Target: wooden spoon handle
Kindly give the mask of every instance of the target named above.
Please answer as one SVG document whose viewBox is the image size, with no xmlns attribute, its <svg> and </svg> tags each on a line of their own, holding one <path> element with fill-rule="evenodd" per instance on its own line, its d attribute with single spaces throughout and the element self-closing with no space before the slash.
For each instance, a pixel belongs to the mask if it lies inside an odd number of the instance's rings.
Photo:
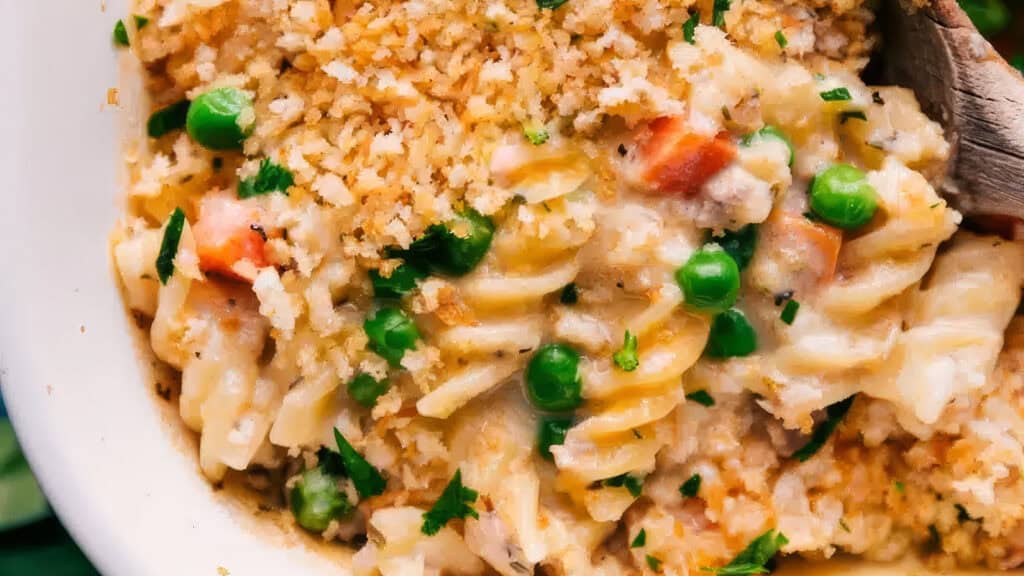
<svg viewBox="0 0 1024 576">
<path fill-rule="evenodd" d="M 953 143 L 949 174 L 950 178 L 945 190 L 959 209 L 969 214 L 997 214 L 1024 218 L 1024 81 L 1019 73 L 1008 65 L 980 35 L 955 0 L 934 0 L 928 8 L 909 10 L 894 0 L 886 3 L 884 19 L 886 81 L 913 88 L 925 112 L 945 126 L 947 138 Z"/>
</svg>

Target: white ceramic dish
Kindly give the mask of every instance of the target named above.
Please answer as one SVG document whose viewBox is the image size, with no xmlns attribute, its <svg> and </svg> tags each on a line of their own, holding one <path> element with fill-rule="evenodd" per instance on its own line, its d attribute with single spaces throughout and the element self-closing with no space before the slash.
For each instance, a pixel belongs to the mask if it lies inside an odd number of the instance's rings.
<svg viewBox="0 0 1024 576">
<path fill-rule="evenodd" d="M 120 110 L 106 104 L 108 89 L 118 86 L 117 57 L 110 39 L 113 23 L 125 13 L 125 0 L 0 0 L 0 62 L 4 71 L 0 99 L 6 118 L 0 153 L 0 271 L 0 374 L 4 397 L 28 457 L 57 513 L 94 563 L 107 576 L 174 575 L 217 576 L 227 569 L 233 576 L 267 574 L 339 574 L 339 563 L 304 547 L 305 539 L 281 533 L 267 523 L 253 522 L 212 489 L 199 474 L 187 442 L 169 431 L 169 423 L 135 354 L 130 322 L 122 310 L 108 254 L 108 238 L 118 214 L 116 126 Z"/>
</svg>

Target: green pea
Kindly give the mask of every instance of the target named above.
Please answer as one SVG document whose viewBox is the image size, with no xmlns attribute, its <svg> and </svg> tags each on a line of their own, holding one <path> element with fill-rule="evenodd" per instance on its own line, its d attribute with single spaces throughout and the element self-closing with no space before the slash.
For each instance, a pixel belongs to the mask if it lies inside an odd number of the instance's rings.
<svg viewBox="0 0 1024 576">
<path fill-rule="evenodd" d="M 718 312 L 726 310 L 734 304 L 738 295 L 740 284 L 739 269 L 734 259 L 717 245 L 710 244 L 693 254 L 685 264 L 676 271 L 676 279 L 684 294 L 686 306 L 694 310 L 703 311 Z"/>
<path fill-rule="evenodd" d="M 401 258 L 408 264 L 422 270 L 429 270 L 453 276 L 463 276 L 477 267 L 491 246 L 495 229 L 493 220 L 468 207 L 450 221 L 442 225 L 433 225 L 407 249 L 388 249 L 388 257 Z"/>
<path fill-rule="evenodd" d="M 255 115 L 252 99 L 244 92 L 236 88 L 226 87 L 209 91 L 197 97 L 189 108 L 186 120 L 186 128 L 189 135 L 202 146 L 211 150 L 225 150 L 240 149 L 243 142 L 252 132 L 255 122 Z"/>
<path fill-rule="evenodd" d="M 351 514 L 353 508 L 346 495 L 339 490 L 336 477 L 327 472 L 319 466 L 305 471 L 290 491 L 290 504 L 293 515 L 300 526 L 313 532 L 322 532 L 326 530 L 331 521 Z"/>
<path fill-rule="evenodd" d="M 726 358 L 747 356 L 757 349 L 757 334 L 741 310 L 733 308 L 717 315 L 713 320 L 705 353 L 709 356 L 716 358 Z"/>
<path fill-rule="evenodd" d="M 413 291 L 416 287 L 418 281 L 426 277 L 426 273 L 420 269 L 408 264 L 403 264 L 393 270 L 390 276 L 385 278 L 376 270 L 370 270 L 369 274 L 374 290 L 374 295 L 378 298 L 399 298 Z"/>
<path fill-rule="evenodd" d="M 389 389 L 390 385 L 389 381 L 385 379 L 378 381 L 368 374 L 362 373 L 351 380 L 347 386 L 348 393 L 351 398 L 364 407 L 371 408 L 376 404 L 378 397 L 385 393 Z"/>
<path fill-rule="evenodd" d="M 740 144 L 744 146 L 750 146 L 767 139 L 773 139 L 781 142 L 785 144 L 789 151 L 788 165 L 792 166 L 795 159 L 795 148 L 791 140 L 780 130 L 774 126 L 770 125 L 765 125 L 764 127 L 744 137 Z"/>
<path fill-rule="evenodd" d="M 406 350 L 413 349 L 420 335 L 415 323 L 400 309 L 391 307 L 385 307 L 380 309 L 364 322 L 364 330 L 369 340 L 369 348 L 388 361 L 390 365 L 398 367 Z"/>
<path fill-rule="evenodd" d="M 534 354 L 527 367 L 525 377 L 530 400 L 539 409 L 554 412 L 572 410 L 582 403 L 582 384 L 578 370 L 579 354 L 569 346 L 561 344 L 550 344 L 542 347 Z"/>
<path fill-rule="evenodd" d="M 470 208 L 458 214 L 452 221 L 446 224 L 438 260 L 435 264 L 442 272 L 456 276 L 462 276 L 475 269 L 486 254 L 491 244 L 495 228 L 491 219 Z"/>
<path fill-rule="evenodd" d="M 565 437 L 569 428 L 573 426 L 573 421 L 572 417 L 549 417 L 540 419 L 538 431 L 538 449 L 543 458 L 547 460 L 553 460 L 553 456 L 550 450 L 551 446 L 564 444 Z"/>
<path fill-rule="evenodd" d="M 824 222 L 843 229 L 856 229 L 868 223 L 872 218 L 877 208 L 877 195 L 873 187 L 869 184 L 863 171 L 849 164 L 834 164 L 817 175 L 811 185 L 810 198 L 811 211 Z"/>
</svg>

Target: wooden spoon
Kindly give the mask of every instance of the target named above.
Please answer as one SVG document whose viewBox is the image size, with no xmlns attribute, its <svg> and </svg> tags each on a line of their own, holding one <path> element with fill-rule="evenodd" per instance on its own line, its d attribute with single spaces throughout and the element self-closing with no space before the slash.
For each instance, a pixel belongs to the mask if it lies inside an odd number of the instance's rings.
<svg viewBox="0 0 1024 576">
<path fill-rule="evenodd" d="M 884 41 L 883 73 L 886 82 L 913 89 L 925 112 L 945 127 L 947 138 L 952 144 L 948 179 L 942 190 L 955 206 L 967 215 L 1001 215 L 1024 219 L 1024 79 L 992 47 L 979 33 L 955 0 L 933 0 L 928 7 L 915 9 L 892 0 L 885 2 L 881 21 Z"/>
</svg>

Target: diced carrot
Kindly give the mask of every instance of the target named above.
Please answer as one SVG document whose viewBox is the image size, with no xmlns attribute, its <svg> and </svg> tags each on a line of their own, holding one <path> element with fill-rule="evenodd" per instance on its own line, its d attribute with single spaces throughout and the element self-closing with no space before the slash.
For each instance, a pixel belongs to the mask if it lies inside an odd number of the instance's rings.
<svg viewBox="0 0 1024 576">
<path fill-rule="evenodd" d="M 650 135 L 640 148 L 641 173 L 640 177 L 657 191 L 689 195 L 695 194 L 710 178 L 723 169 L 733 160 L 736 154 L 735 146 L 724 132 L 713 137 L 692 133 L 683 116 L 659 117 L 648 125 Z"/>
<path fill-rule="evenodd" d="M 835 273 L 843 237 L 841 230 L 819 222 L 810 220 L 802 215 L 787 213 L 779 213 L 775 219 L 776 233 L 782 236 L 790 247 L 806 255 L 806 265 L 816 274 L 819 283 L 826 283 L 830 281 Z"/>
<path fill-rule="evenodd" d="M 203 197 L 199 204 L 199 217 L 192 229 L 196 242 L 201 269 L 206 272 L 217 272 L 241 279 L 252 281 L 234 269 L 234 264 L 247 259 L 257 268 L 264 267 L 268 264 L 264 251 L 265 237 L 260 231 L 260 211 L 246 201 L 238 199 L 226 193 L 212 193 Z"/>
</svg>

